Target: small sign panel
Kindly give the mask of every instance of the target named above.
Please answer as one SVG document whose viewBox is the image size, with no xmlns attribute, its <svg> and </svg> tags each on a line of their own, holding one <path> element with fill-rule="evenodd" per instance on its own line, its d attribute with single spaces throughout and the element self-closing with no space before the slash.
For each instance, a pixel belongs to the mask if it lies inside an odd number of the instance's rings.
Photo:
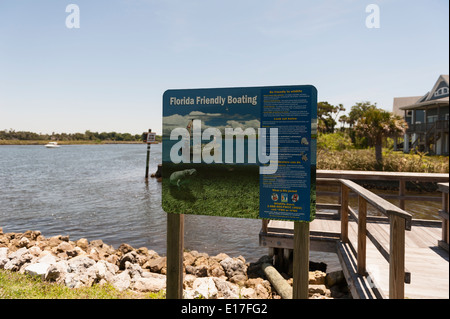
<svg viewBox="0 0 450 319">
<path fill-rule="evenodd" d="M 147 137 L 147 143 L 151 143 L 155 142 L 156 138 L 156 133 L 150 132 L 148 132 Z"/>
<path fill-rule="evenodd" d="M 263 218 L 302 221 L 311 221 L 315 214 L 316 141 L 317 131 L 317 90 L 311 85 L 298 86 L 254 87 L 205 89 L 169 90 L 164 93 L 163 100 L 162 208 L 169 213 L 196 214 L 218 216 L 252 218 Z"/>
</svg>

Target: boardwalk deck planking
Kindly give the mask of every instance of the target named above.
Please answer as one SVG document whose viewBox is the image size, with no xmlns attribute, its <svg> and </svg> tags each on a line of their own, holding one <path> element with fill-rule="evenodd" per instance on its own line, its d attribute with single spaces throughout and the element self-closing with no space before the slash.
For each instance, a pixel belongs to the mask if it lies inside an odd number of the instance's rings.
<svg viewBox="0 0 450 319">
<path fill-rule="evenodd" d="M 437 242 L 441 235 L 441 228 L 427 224 L 423 225 L 413 223 L 412 230 L 405 233 L 405 267 L 411 274 L 411 284 L 405 284 L 405 298 L 449 299 L 449 256 L 447 252 L 437 246 Z M 389 264 L 371 241 L 367 239 L 366 246 L 366 262 L 369 279 L 379 286 L 380 291 L 386 299 L 389 294 Z M 280 239 L 280 248 L 293 248 L 293 222 L 271 220 L 268 225 L 268 236 L 273 236 Z M 330 238 L 336 238 L 340 233 L 340 220 L 335 220 L 316 218 L 310 225 L 312 240 L 317 239 L 317 237 L 329 235 Z M 381 245 L 389 252 L 389 240 L 390 224 L 383 222 L 367 222 L 367 231 L 377 238 Z M 350 241 L 357 250 L 357 234 L 358 226 L 355 221 L 350 220 L 348 230 Z"/>
</svg>

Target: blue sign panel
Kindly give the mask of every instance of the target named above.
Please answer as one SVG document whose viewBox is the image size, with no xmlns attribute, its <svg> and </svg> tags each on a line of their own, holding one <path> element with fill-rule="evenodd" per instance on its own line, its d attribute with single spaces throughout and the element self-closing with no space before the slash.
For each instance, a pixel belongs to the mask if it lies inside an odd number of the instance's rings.
<svg viewBox="0 0 450 319">
<path fill-rule="evenodd" d="M 317 91 L 312 85 L 299 86 L 256 87 L 236 88 L 171 90 L 165 92 L 163 98 L 163 174 L 162 208 L 169 213 L 198 214 L 229 217 L 262 218 L 310 221 L 315 212 L 316 132 L 317 128 Z"/>
</svg>

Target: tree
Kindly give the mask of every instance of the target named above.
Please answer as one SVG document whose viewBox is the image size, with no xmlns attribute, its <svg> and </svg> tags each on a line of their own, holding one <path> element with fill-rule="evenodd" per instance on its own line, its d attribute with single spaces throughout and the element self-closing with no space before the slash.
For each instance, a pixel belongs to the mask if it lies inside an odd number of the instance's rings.
<svg viewBox="0 0 450 319">
<path fill-rule="evenodd" d="M 376 103 L 372 104 L 368 101 L 364 101 L 366 102 L 359 102 L 355 104 L 355 105 L 351 107 L 351 110 L 347 119 L 347 123 L 348 123 L 351 129 L 356 123 L 366 112 L 370 110 L 377 109 Z"/>
<path fill-rule="evenodd" d="M 358 134 L 368 137 L 371 145 L 375 147 L 375 155 L 377 163 L 380 168 L 382 167 L 382 143 L 384 138 L 402 135 L 405 133 L 407 126 L 406 122 L 399 116 L 381 109 L 371 107 L 365 111 L 356 123 L 355 128 Z"/>
<path fill-rule="evenodd" d="M 336 119 L 340 111 L 345 111 L 344 105 L 340 104 L 336 106 L 332 105 L 327 102 L 319 102 L 317 106 L 318 128 L 319 132 L 324 133 L 333 133 L 336 125 L 337 124 Z"/>
</svg>

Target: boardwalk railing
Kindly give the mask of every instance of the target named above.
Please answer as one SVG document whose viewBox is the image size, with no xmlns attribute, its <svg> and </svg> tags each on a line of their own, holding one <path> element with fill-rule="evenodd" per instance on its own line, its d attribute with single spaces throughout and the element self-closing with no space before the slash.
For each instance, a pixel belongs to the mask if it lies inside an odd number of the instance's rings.
<svg viewBox="0 0 450 319">
<path fill-rule="evenodd" d="M 386 199 L 396 199 L 400 201 L 398 206 L 402 209 L 405 209 L 405 204 L 407 200 L 435 201 L 438 202 L 442 199 L 437 196 L 420 195 L 422 196 L 414 195 L 407 195 L 406 182 L 415 182 L 422 183 L 426 182 L 439 183 L 444 183 L 449 181 L 449 174 L 433 173 L 396 172 L 360 171 L 336 170 L 317 170 L 317 178 L 340 179 L 356 180 L 379 181 L 391 181 L 398 182 L 398 195 L 394 194 L 384 194 L 379 196 Z M 317 196 L 322 195 L 339 196 L 339 192 L 325 191 L 317 191 Z"/>
<path fill-rule="evenodd" d="M 404 284 L 410 280 L 405 271 L 405 230 L 411 230 L 412 220 L 412 216 L 406 212 L 359 185 L 349 180 L 344 179 L 340 179 L 341 185 L 341 239 L 343 243 L 351 244 L 348 235 L 349 214 L 356 220 L 358 225 L 357 244 L 357 273 L 362 276 L 366 276 L 366 238 L 368 237 L 383 256 L 389 263 L 389 299 L 404 299 Z M 371 205 L 385 216 L 389 218 L 390 228 L 390 244 L 389 251 L 371 235 L 367 231 L 367 204 Z M 349 205 L 349 191 L 355 192 L 358 197 L 358 212 L 356 213 Z"/>
<path fill-rule="evenodd" d="M 442 221 L 442 240 L 438 242 L 438 245 L 444 249 L 448 252 L 449 250 L 449 183 L 438 183 L 439 190 L 442 192 L 442 210 L 439 211 L 439 216 L 441 217 Z"/>
</svg>

